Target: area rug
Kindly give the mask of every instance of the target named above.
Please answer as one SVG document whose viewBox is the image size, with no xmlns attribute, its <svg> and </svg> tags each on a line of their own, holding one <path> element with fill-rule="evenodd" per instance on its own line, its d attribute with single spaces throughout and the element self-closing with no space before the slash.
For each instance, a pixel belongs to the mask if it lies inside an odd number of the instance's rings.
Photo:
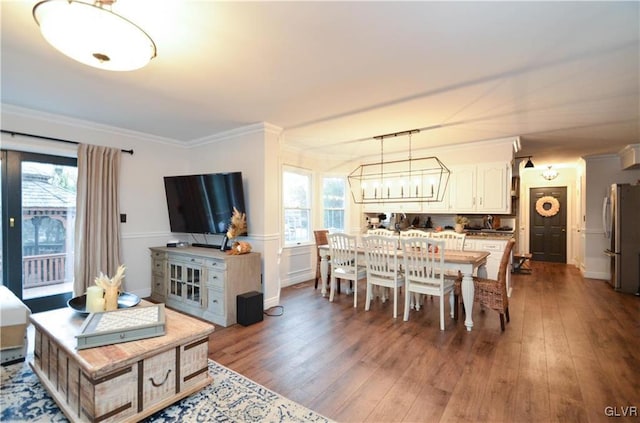
<svg viewBox="0 0 640 423">
<path fill-rule="evenodd" d="M 209 370 L 215 381 L 206 388 L 147 418 L 144 422 L 306 422 L 332 422 L 329 419 L 264 387 L 241 375 L 209 359 Z M 0 401 L 0 422 L 64 422 L 68 421 L 40 383 L 26 362 L 1 367 Z"/>
</svg>

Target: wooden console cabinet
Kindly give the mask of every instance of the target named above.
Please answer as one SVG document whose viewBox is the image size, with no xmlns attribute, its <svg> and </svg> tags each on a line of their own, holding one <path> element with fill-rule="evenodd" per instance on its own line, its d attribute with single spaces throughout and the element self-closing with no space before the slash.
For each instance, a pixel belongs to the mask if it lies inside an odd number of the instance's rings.
<svg viewBox="0 0 640 423">
<path fill-rule="evenodd" d="M 151 247 L 152 289 L 152 300 L 164 303 L 168 306 L 226 327 L 236 323 L 236 296 L 250 291 L 262 292 L 260 253 L 252 253 L 237 255 L 230 255 L 219 250 L 197 247 L 178 248 L 164 247 Z"/>
</svg>

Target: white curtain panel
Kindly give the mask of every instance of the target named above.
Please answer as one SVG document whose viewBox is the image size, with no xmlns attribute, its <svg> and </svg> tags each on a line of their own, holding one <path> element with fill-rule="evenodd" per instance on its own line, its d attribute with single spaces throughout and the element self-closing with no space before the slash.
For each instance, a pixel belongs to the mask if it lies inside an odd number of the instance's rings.
<svg viewBox="0 0 640 423">
<path fill-rule="evenodd" d="M 78 148 L 77 213 L 76 217 L 75 238 L 74 297 L 85 293 L 87 287 L 93 285 L 100 271 L 112 278 L 121 262 L 120 255 L 119 188 L 119 179 L 121 150 L 102 146 L 80 144 Z"/>
</svg>

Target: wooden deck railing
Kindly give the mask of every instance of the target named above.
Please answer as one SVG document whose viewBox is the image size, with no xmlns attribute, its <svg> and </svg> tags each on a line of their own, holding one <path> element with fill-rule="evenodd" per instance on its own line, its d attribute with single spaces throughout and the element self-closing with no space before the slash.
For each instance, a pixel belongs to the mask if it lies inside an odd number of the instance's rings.
<svg viewBox="0 0 640 423">
<path fill-rule="evenodd" d="M 65 274 L 67 253 L 58 253 L 56 254 L 51 254 L 28 256 L 23 256 L 23 269 L 24 281 L 23 288 L 29 288 L 56 284 L 65 282 Z"/>
</svg>

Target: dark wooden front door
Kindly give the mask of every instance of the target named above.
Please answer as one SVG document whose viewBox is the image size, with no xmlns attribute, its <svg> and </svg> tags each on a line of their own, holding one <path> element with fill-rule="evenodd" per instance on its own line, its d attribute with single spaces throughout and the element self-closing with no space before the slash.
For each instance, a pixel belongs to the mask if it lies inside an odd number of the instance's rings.
<svg viewBox="0 0 640 423">
<path fill-rule="evenodd" d="M 530 249 L 533 260 L 542 261 L 566 263 L 566 222 L 567 212 L 566 187 L 547 187 L 543 188 L 530 188 Z M 542 198 L 551 197 L 557 200 L 559 207 L 558 212 L 552 216 L 544 216 L 538 212 L 537 205 L 542 208 L 542 213 L 547 214 L 554 204 L 555 200 L 547 201 Z"/>
</svg>

